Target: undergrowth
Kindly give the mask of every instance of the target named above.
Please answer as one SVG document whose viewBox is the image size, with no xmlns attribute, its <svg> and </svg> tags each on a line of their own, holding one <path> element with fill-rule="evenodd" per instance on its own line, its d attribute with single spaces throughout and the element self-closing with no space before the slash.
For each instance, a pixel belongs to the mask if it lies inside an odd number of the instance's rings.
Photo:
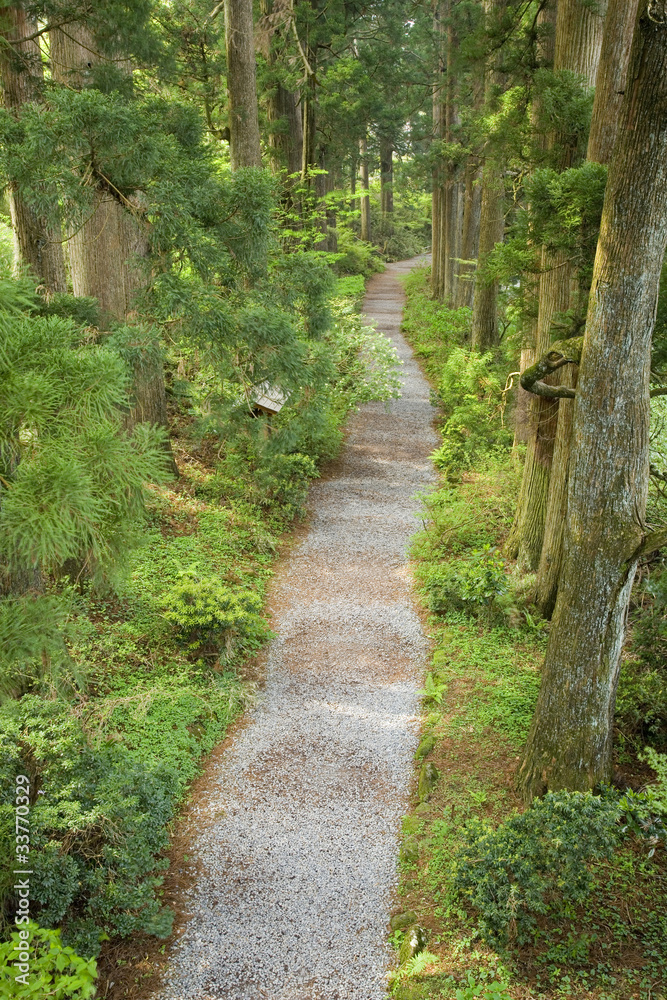
<svg viewBox="0 0 667 1000">
<path fill-rule="evenodd" d="M 30 864 L 30 917 L 37 923 L 32 942 L 47 941 L 47 929 L 59 928 L 74 967 L 124 939 L 169 936 L 174 915 L 161 898 L 172 822 L 202 762 L 253 696 L 256 684 L 250 661 L 271 635 L 265 614 L 266 593 L 283 536 L 303 514 L 309 483 L 342 444 L 342 426 L 350 410 L 369 399 L 386 399 L 397 394 L 396 360 L 383 337 L 362 328 L 358 314 L 359 283 L 349 280 L 332 304 L 333 322 L 325 335 L 327 356 L 317 400 L 296 397 L 269 426 L 265 416 L 254 417 L 224 385 L 220 391 L 221 410 L 236 419 L 224 424 L 205 400 L 215 383 L 193 356 L 175 355 L 170 362 L 172 445 L 180 471 L 179 479 L 145 486 L 144 517 L 133 524 L 125 577 L 115 580 L 113 589 L 63 577 L 45 597 L 61 646 L 57 672 L 46 654 L 32 667 L 16 659 L 0 705 L 0 775 L 4 789 L 0 807 L 0 920 L 3 939 L 9 938 L 18 904 L 14 890 L 14 790 L 18 774 L 21 789 L 29 786 L 30 840 L 21 860 Z M 12 604 L 6 617 L 12 628 L 23 619 L 30 622 L 31 594 Z M 316 345 L 311 362 L 318 365 L 325 352 Z M 44 984 L 50 983 L 49 958 L 44 957 Z"/>
<path fill-rule="evenodd" d="M 415 758 L 419 776 L 417 795 L 403 823 L 398 904 L 391 924 L 398 957 L 389 990 L 401 1000 L 575 1000 L 656 1000 L 667 996 L 667 922 L 664 808 L 662 801 L 667 761 L 648 748 L 645 759 L 661 779 L 646 792 L 608 788 L 596 794 L 552 793 L 525 810 L 514 789 L 514 776 L 534 710 L 548 629 L 531 604 L 533 578 L 520 577 L 501 551 L 514 511 L 521 471 L 502 426 L 501 374 L 511 361 L 498 354 L 469 362 L 465 345 L 470 315 L 464 310 L 449 310 L 429 299 L 426 269 L 408 277 L 404 331 L 428 375 L 442 416 L 443 446 L 435 455 L 447 454 L 440 486 L 424 498 L 423 529 L 413 541 L 416 582 L 428 614 L 434 654 L 422 693 L 424 710 L 422 738 Z M 619 749 L 652 741 L 659 751 L 664 716 L 661 648 L 664 619 L 661 566 L 654 567 L 636 600 L 635 627 L 619 689 Z M 451 426 L 452 412 L 462 416 L 458 428 Z M 466 376 L 475 369 L 478 387 Z M 640 615 L 642 600 L 650 616 Z"/>
</svg>

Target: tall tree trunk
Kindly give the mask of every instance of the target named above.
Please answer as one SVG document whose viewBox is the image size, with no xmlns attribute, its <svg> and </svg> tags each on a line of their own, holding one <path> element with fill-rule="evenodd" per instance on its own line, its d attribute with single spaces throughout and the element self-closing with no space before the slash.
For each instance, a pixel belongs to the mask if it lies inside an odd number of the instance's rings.
<svg viewBox="0 0 667 1000">
<path fill-rule="evenodd" d="M 252 0 L 225 0 L 224 6 L 225 22 L 225 38 L 227 62 L 227 86 L 229 98 L 230 155 L 232 171 L 241 167 L 261 167 L 261 155 L 257 100 L 253 13 Z"/>
<path fill-rule="evenodd" d="M 463 216 L 460 259 L 465 262 L 460 265 L 456 292 L 455 305 L 460 306 L 472 307 L 474 295 L 474 262 L 478 255 L 481 209 L 481 172 L 475 158 L 470 157 L 466 165 L 463 186 Z"/>
<path fill-rule="evenodd" d="M 371 238 L 370 207 L 368 153 L 366 136 L 359 143 L 362 188 L 363 192 L 361 198 L 361 239 L 370 242 Z"/>
<path fill-rule="evenodd" d="M 444 300 L 446 247 L 445 223 L 447 206 L 446 201 L 446 169 L 439 151 L 433 159 L 432 176 L 432 237 L 431 292 L 433 297 L 439 301 Z M 448 12 L 448 0 L 433 0 L 433 27 L 436 49 L 436 62 L 432 96 L 433 136 L 434 142 L 439 143 L 444 140 L 446 127 L 445 93 L 446 89 L 446 60 L 445 56 L 446 20 Z"/>
<path fill-rule="evenodd" d="M 606 164 L 610 162 L 617 136 L 620 113 L 638 4 L 638 0 L 610 0 L 605 24 L 597 75 L 596 90 L 587 154 L 589 160 Z M 544 538 L 537 579 L 537 605 L 543 615 L 550 617 L 555 606 L 562 555 L 572 419 L 572 401 L 561 399 L 550 481 Z"/>
<path fill-rule="evenodd" d="M 460 250 L 460 235 L 458 231 L 460 186 L 457 177 L 457 168 L 451 159 L 445 161 L 444 243 L 444 299 L 450 307 L 454 305 L 454 297 L 458 274 L 458 258 Z M 451 0 L 448 0 L 446 12 L 447 16 L 446 35 L 446 87 L 444 112 L 445 116 L 445 140 L 448 144 L 454 141 L 455 128 L 458 122 L 456 103 L 456 79 L 454 73 L 454 54 L 457 41 L 452 22 Z"/>
<path fill-rule="evenodd" d="M 302 120 L 302 146 L 301 169 L 302 183 L 311 184 L 310 170 L 317 166 L 316 157 L 317 153 L 316 138 L 316 114 L 315 79 L 313 73 L 308 73 L 301 96 Z M 311 59 L 314 53 L 309 52 Z"/>
<path fill-rule="evenodd" d="M 542 615 L 551 618 L 555 605 L 559 578 L 562 565 L 564 531 L 567 514 L 567 496 L 571 435 L 574 405 L 573 400 L 564 398 L 558 401 L 558 417 L 545 517 L 545 523 L 536 584 L 536 603 Z M 558 379 L 560 385 L 576 387 L 578 370 L 577 366 L 567 366 Z"/>
<path fill-rule="evenodd" d="M 539 10 L 537 18 L 538 37 L 536 56 L 539 67 L 552 68 L 554 59 L 557 10 L 556 0 L 550 0 Z M 537 424 L 537 414 L 533 396 L 524 390 L 518 381 L 514 418 L 515 426 L 514 449 L 520 444 L 528 444 L 535 432 Z M 536 361 L 537 322 L 537 314 L 539 306 L 539 278 L 534 286 L 529 274 L 524 280 L 528 285 L 524 293 L 534 307 L 535 315 L 530 314 L 524 327 L 519 368 L 522 373 Z M 534 98 L 530 115 L 535 126 L 539 113 L 539 99 Z M 516 546 L 513 555 L 517 555 L 519 538 L 518 531 L 515 536 Z M 546 142 L 542 139 L 539 143 L 541 148 L 546 148 Z"/>
<path fill-rule="evenodd" d="M 269 91 L 266 98 L 267 115 L 270 125 L 268 140 L 271 152 L 271 166 L 274 171 L 286 170 L 292 176 L 300 172 L 303 140 L 302 123 L 296 95 L 282 86 L 279 82 L 275 82 Z"/>
<path fill-rule="evenodd" d="M 482 190 L 478 260 L 473 299 L 473 310 L 471 344 L 474 350 L 484 351 L 496 345 L 498 338 L 498 324 L 497 309 L 498 281 L 490 278 L 483 272 L 494 245 L 504 239 L 504 183 L 502 167 L 487 144 L 482 174 Z M 485 104 L 490 108 L 493 102 L 496 88 L 503 82 L 497 67 L 498 55 L 494 54 L 488 58 L 485 74 Z M 487 22 L 504 4 L 505 0 L 484 0 L 484 11 Z"/>
<path fill-rule="evenodd" d="M 136 296 L 146 284 L 145 260 L 149 248 L 146 224 L 141 218 L 141 198 L 122 196 L 105 178 L 93 175 L 92 209 L 84 210 L 84 222 L 75 219 L 69 226 L 70 232 L 67 244 L 74 295 L 97 297 L 102 315 L 108 321 L 126 319 L 133 310 Z M 161 351 L 151 342 L 141 349 L 134 367 L 131 409 L 124 424 L 129 432 L 137 423 L 146 422 L 167 426 L 166 397 Z M 94 40 L 84 25 L 68 24 L 66 31 L 56 28 L 50 35 L 52 75 L 56 81 L 71 87 L 82 86 L 88 68 L 98 57 Z M 178 474 L 171 449 L 167 446 L 173 472 Z M 129 63 L 122 61 L 129 71 Z"/>
<path fill-rule="evenodd" d="M 331 200 L 327 200 L 326 206 L 327 248 L 329 252 L 336 253 L 338 249 L 337 224 L 337 214 L 335 202 Z M 334 169 L 330 166 L 326 178 L 326 194 L 329 195 L 333 193 L 336 187 L 336 178 Z"/>
<path fill-rule="evenodd" d="M 351 158 L 350 169 L 350 201 L 349 203 L 351 211 L 361 213 L 361 206 L 360 201 L 357 197 L 357 181 L 358 159 L 354 153 Z"/>
<path fill-rule="evenodd" d="M 478 255 L 481 212 L 482 186 L 482 170 L 478 157 L 472 154 L 466 162 L 463 184 L 463 215 L 460 252 L 458 256 L 466 263 L 459 264 L 459 276 L 456 289 L 455 305 L 472 307 L 474 295 L 475 261 Z M 482 109 L 484 98 L 484 90 L 483 81 L 473 81 L 473 105 L 476 111 Z"/>
<path fill-rule="evenodd" d="M 550 477 L 556 436 L 557 402 L 536 396 L 533 405 L 533 419 L 536 426 L 535 437 L 528 445 L 521 494 L 511 540 L 518 539 L 518 558 L 521 566 L 533 571 L 538 568 L 542 547 Z M 581 76 L 590 87 L 594 85 L 601 46 L 606 0 L 600 0 L 595 11 L 583 0 L 558 0 L 554 64 L 554 70 L 568 70 Z M 542 256 L 542 274 L 539 287 L 539 306 L 535 357 L 540 358 L 548 349 L 554 316 L 570 308 L 571 269 L 564 253 L 551 254 L 544 250 Z M 573 165 L 574 150 L 564 147 L 559 168 L 563 170 Z M 557 143 L 557 136 L 552 136 L 552 143 Z"/>
<path fill-rule="evenodd" d="M 471 343 L 473 349 L 483 352 L 496 345 L 498 341 L 498 324 L 497 307 L 498 285 L 497 279 L 489 279 L 482 271 L 496 243 L 502 242 L 504 231 L 504 188 L 502 172 L 496 162 L 489 158 L 485 162 L 483 170 L 477 273 L 474 286 Z"/>
<path fill-rule="evenodd" d="M 381 211 L 384 218 L 393 213 L 394 209 L 393 200 L 393 145 L 390 139 L 382 139 L 380 143 L 381 194 Z"/>
<path fill-rule="evenodd" d="M 620 129 L 608 181 L 591 291 L 573 420 L 573 439 L 563 566 L 537 706 L 518 780 L 526 800 L 549 789 L 587 789 L 610 777 L 613 715 L 628 602 L 639 554 L 652 546 L 644 525 L 648 481 L 650 352 L 658 285 L 667 239 L 667 6 L 654 0 L 640 0 Z"/>
<path fill-rule="evenodd" d="M 302 124 L 297 95 L 283 86 L 275 70 L 277 61 L 274 41 L 276 37 L 283 42 L 284 29 L 275 26 L 271 18 L 274 7 L 274 0 L 260 0 L 260 12 L 264 21 L 265 35 L 265 44 L 263 50 L 270 73 L 270 84 L 264 88 L 264 96 L 269 124 L 268 141 L 271 155 L 270 160 L 272 171 L 277 172 L 285 168 L 288 175 L 293 176 L 301 171 L 302 140 Z"/>
<path fill-rule="evenodd" d="M 28 38 L 34 33 L 36 25 L 20 6 L 9 6 L 0 12 L 0 31 L 4 40 L 0 50 L 0 71 L 4 107 L 17 116 L 25 104 L 40 100 L 43 81 L 43 69 L 41 51 L 37 40 Z M 11 184 L 7 190 L 13 231 L 15 264 L 17 272 L 23 264 L 31 270 L 48 292 L 66 292 L 66 279 L 61 231 L 58 225 L 38 215 L 15 185 Z"/>
<path fill-rule="evenodd" d="M 605 23 L 599 65 L 596 78 L 594 103 L 586 159 L 608 165 L 611 161 L 618 130 L 618 125 L 624 92 L 634 24 L 639 0 L 609 0 Z"/>
</svg>

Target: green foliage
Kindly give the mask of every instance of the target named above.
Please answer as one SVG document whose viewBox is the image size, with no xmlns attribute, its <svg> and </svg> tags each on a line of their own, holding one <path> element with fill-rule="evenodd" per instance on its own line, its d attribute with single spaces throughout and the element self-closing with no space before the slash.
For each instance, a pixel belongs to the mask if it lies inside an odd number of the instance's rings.
<svg viewBox="0 0 667 1000">
<path fill-rule="evenodd" d="M 645 761 L 656 773 L 657 777 L 655 785 L 650 785 L 646 791 L 650 802 L 655 811 L 661 815 L 667 817 L 667 754 L 659 753 L 650 747 L 646 747 L 644 753 L 640 756 L 640 760 Z"/>
<path fill-rule="evenodd" d="M 425 578 L 425 586 L 428 607 L 433 611 L 442 612 L 452 609 L 490 610 L 493 603 L 498 597 L 507 592 L 508 585 L 504 562 L 492 547 L 486 544 L 482 550 L 475 550 L 469 555 L 452 562 L 436 565 Z"/>
<path fill-rule="evenodd" d="M 647 582 L 644 589 L 648 605 L 635 624 L 632 644 L 633 652 L 649 667 L 657 668 L 663 667 L 667 661 L 667 567 L 659 566 Z"/>
<path fill-rule="evenodd" d="M 456 989 L 454 996 L 456 1000 L 512 1000 L 508 990 L 507 982 L 491 981 L 485 971 L 475 976 L 470 971 L 467 976 L 467 982 L 464 987 Z"/>
<path fill-rule="evenodd" d="M 58 686 L 71 662 L 65 641 L 73 636 L 72 622 L 72 603 L 67 593 L 62 594 L 9 596 L 0 601 L 0 701 L 7 697 L 17 697 L 25 691 L 37 686 L 47 677 L 53 685 Z"/>
<path fill-rule="evenodd" d="M 83 959 L 72 949 L 61 944 L 61 931 L 40 927 L 32 921 L 12 933 L 10 940 L 0 944 L 0 995 L 6 998 L 42 1000 L 46 996 L 55 1000 L 85 1000 L 94 996 L 96 991 L 95 984 L 97 969 L 95 959 Z M 21 938 L 20 930 L 29 933 L 29 962 L 23 964 L 30 972 L 23 975 L 23 969 L 18 969 L 19 955 L 28 949 L 25 938 Z"/>
<path fill-rule="evenodd" d="M 0 314 L 0 461 L 2 475 L 0 517 L 0 555 L 10 567 L 32 567 L 51 573 L 70 560 L 100 580 L 114 570 L 131 541 L 133 524 L 143 511 L 145 481 L 164 476 L 165 462 L 158 435 L 145 426 L 138 426 L 131 438 L 121 433 L 122 408 L 127 402 L 128 380 L 126 366 L 118 354 L 107 348 L 81 344 L 79 331 L 73 323 L 55 316 L 40 318 L 12 312 L 18 292 L 9 295 Z"/>
<path fill-rule="evenodd" d="M 453 863 L 453 887 L 478 914 L 478 932 L 484 940 L 501 947 L 513 939 L 520 945 L 529 941 L 535 932 L 537 916 L 586 902 L 590 894 L 593 879 L 586 863 L 593 858 L 610 858 L 622 838 L 619 823 L 621 809 L 618 799 L 609 795 L 598 797 L 588 793 L 552 792 L 533 804 L 525 813 L 513 816 L 495 830 L 478 819 L 468 824 L 467 842 L 458 852 Z"/>
<path fill-rule="evenodd" d="M 128 936 L 140 930 L 162 936 L 169 933 L 172 917 L 161 905 L 158 894 L 164 862 L 159 857 L 168 841 L 167 825 L 188 781 L 195 775 L 200 754 L 210 749 L 238 708 L 239 683 L 230 678 L 219 678 L 217 685 L 199 688 L 175 675 L 172 688 L 135 690 L 127 697 L 102 699 L 90 706 L 86 717 L 62 701 L 45 701 L 27 696 L 0 709 L 0 764 L 4 791 L 0 813 L 3 864 L 0 885 L 5 912 L 12 895 L 13 818 L 11 788 L 15 774 L 29 774 L 33 788 L 45 790 L 31 806 L 30 858 L 32 899 L 39 921 L 46 926 L 63 925 L 66 937 L 83 955 L 98 953 L 100 934 Z"/>
<path fill-rule="evenodd" d="M 649 578 L 636 587 L 631 615 L 632 626 L 627 657 L 622 663 L 616 702 L 617 724 L 624 739 L 640 745 L 647 740 L 660 747 L 667 745 L 667 675 L 664 667 L 667 662 L 667 574 L 660 561 L 652 570 Z"/>
<path fill-rule="evenodd" d="M 511 442 L 510 434 L 501 424 L 502 386 L 492 354 L 481 355 L 455 346 L 443 367 L 438 385 L 438 394 L 444 414 L 443 443 L 432 456 L 436 466 L 451 475 L 471 466 L 483 455 L 493 449 L 507 447 Z"/>
<path fill-rule="evenodd" d="M 382 263 L 370 245 L 362 241 L 347 227 L 339 226 L 337 230 L 337 254 L 334 269 L 338 275 L 360 275 L 367 277 L 382 270 Z"/>
<path fill-rule="evenodd" d="M 538 69 L 534 77 L 535 102 L 532 106 L 537 114 L 534 124 L 535 136 L 538 141 L 538 149 L 533 150 L 533 158 L 559 161 L 564 149 L 570 151 L 571 160 L 584 159 L 590 124 L 593 101 L 592 89 L 582 84 L 582 78 L 569 70 Z M 544 136 L 552 139 L 545 151 Z M 556 132 L 556 141 L 552 140 Z M 558 162 L 550 165 L 559 166 Z"/>
<path fill-rule="evenodd" d="M 652 858 L 658 844 L 667 842 L 667 755 L 657 753 L 652 747 L 647 747 L 638 756 L 640 760 L 646 762 L 656 772 L 657 778 L 656 782 L 647 786 L 645 790 L 638 793 L 628 790 L 623 797 L 620 804 L 625 814 L 625 824 L 623 831 L 629 830 L 649 846 L 648 857 Z"/>
<path fill-rule="evenodd" d="M 181 582 L 164 594 L 165 609 L 164 616 L 174 627 L 178 640 L 192 652 L 206 652 L 218 655 L 224 652 L 225 659 L 231 657 L 237 644 L 247 640 L 260 644 L 266 633 L 266 626 L 259 614 L 262 606 L 261 598 L 251 592 L 237 593 L 214 578 L 201 578 L 189 573 Z"/>
</svg>

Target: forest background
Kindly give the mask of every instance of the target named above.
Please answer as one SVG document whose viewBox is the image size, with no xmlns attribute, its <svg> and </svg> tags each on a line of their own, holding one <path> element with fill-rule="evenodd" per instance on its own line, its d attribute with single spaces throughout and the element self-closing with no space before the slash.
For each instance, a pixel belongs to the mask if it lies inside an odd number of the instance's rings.
<svg viewBox="0 0 667 1000">
<path fill-rule="evenodd" d="M 667 12 L 654 0 L 497 0 L 420 3 L 103 2 L 2 3 L 0 166 L 5 186 L 0 317 L 0 662 L 2 769 L 11 791 L 1 807 L 3 925 L 9 939 L 14 913 L 14 778 L 26 774 L 30 785 L 32 885 L 43 986 L 56 979 L 64 997 L 91 994 L 99 951 L 111 965 L 117 940 L 168 936 L 173 916 L 161 897 L 169 826 L 200 762 L 253 694 L 248 661 L 269 636 L 262 601 L 282 534 L 302 512 L 308 483 L 341 445 L 346 414 L 367 399 L 391 399 L 400 388 L 387 340 L 362 327 L 358 313 L 365 278 L 389 261 L 432 249 L 432 265 L 412 279 L 406 330 L 428 370 L 442 418 L 443 444 L 434 457 L 444 484 L 427 502 L 431 527 L 417 545 L 420 583 L 436 629 L 466 629 L 482 643 L 497 628 L 531 664 L 524 683 L 503 696 L 519 760 L 518 786 L 526 803 L 518 857 L 498 865 L 518 821 L 506 800 L 471 825 L 453 870 L 418 885 L 422 901 L 452 891 L 477 936 L 504 956 L 530 946 L 533 958 L 514 968 L 549 996 L 566 995 L 563 974 L 545 980 L 535 956 L 582 971 L 591 996 L 616 995 L 594 943 L 552 956 L 543 923 L 567 911 L 574 943 L 598 859 L 651 855 L 647 878 L 664 877 L 667 608 L 664 403 L 667 303 L 658 294 L 666 237 Z M 650 895 L 650 932 L 629 934 L 642 956 L 625 962 L 620 996 L 647 996 L 665 966 L 654 928 L 665 924 L 664 906 Z M 424 688 L 430 723 L 419 756 L 425 781 L 444 736 L 440 706 L 451 681 L 441 655 Z M 455 989 L 430 975 L 423 941 L 410 955 L 403 951 L 394 990 Z M 407 870 L 427 868 L 445 833 L 425 823 L 404 859 Z M 475 875 L 465 850 L 496 861 Z M 554 841 L 578 845 L 553 864 Z M 465 501 L 479 513 L 479 529 L 460 513 Z M 529 843 L 539 843 L 534 862 L 524 864 Z M 398 926 L 396 944 L 413 939 Z"/>
</svg>

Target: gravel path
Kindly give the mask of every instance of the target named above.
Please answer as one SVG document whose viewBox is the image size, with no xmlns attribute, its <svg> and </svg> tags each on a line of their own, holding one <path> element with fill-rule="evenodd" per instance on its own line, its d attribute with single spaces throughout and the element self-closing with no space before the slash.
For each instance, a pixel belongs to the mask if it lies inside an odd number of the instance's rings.
<svg viewBox="0 0 667 1000">
<path fill-rule="evenodd" d="M 350 421 L 347 447 L 327 478 L 315 483 L 310 491 L 308 528 L 281 565 L 271 601 L 279 634 L 269 648 L 266 686 L 259 703 L 217 768 L 209 801 L 197 807 L 200 830 L 194 849 L 206 872 L 193 883 L 187 905 L 192 915 L 176 948 L 162 995 L 164 1000 L 376 1000 L 386 996 L 386 974 L 391 958 L 385 941 L 395 879 L 400 819 L 406 808 L 416 740 L 417 693 L 428 644 L 410 598 L 405 544 L 417 528 L 415 492 L 434 481 L 428 455 L 436 445 L 428 387 L 399 331 L 404 296 L 396 278 L 416 265 L 414 260 L 391 265 L 370 281 L 363 309 L 393 341 L 403 362 L 404 393 L 387 414 L 384 404 L 368 404 Z"/>
</svg>

